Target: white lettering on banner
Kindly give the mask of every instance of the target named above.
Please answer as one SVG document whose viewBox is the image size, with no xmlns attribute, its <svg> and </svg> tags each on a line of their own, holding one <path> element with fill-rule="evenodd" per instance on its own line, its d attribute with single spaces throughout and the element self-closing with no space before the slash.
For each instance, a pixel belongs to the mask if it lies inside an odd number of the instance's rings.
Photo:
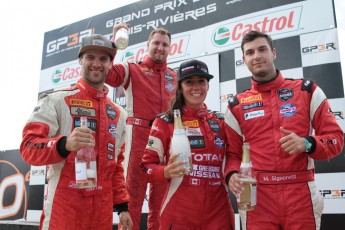
<svg viewBox="0 0 345 230">
<path fill-rule="evenodd" d="M 121 17 L 118 17 L 112 20 L 110 20 L 106 22 L 106 26 L 107 28 L 112 27 L 117 24 L 121 22 L 122 22 L 126 23 L 131 21 L 135 19 L 139 19 L 150 15 L 151 11 L 150 12 L 150 8 L 146 8 L 142 10 L 140 10 L 140 11 L 125 15 Z"/>
<path fill-rule="evenodd" d="M 207 153 L 203 154 L 195 154 L 193 155 L 193 159 L 198 162 L 203 161 L 216 161 L 218 162 L 223 160 L 223 158 L 222 154 L 218 154 Z"/>
<path fill-rule="evenodd" d="M 219 179 L 220 177 L 220 167 L 218 166 L 211 166 L 197 165 L 193 164 L 193 171 L 187 175 L 198 177 L 205 178 L 215 178 Z"/>
<path fill-rule="evenodd" d="M 178 0 L 178 2 L 175 0 L 174 1 L 170 1 L 162 4 L 156 5 L 154 9 L 154 13 L 156 13 L 160 10 L 163 10 L 164 11 L 168 9 L 172 10 L 172 11 L 176 9 L 174 8 L 180 7 L 183 3 L 183 5 L 187 5 L 188 4 L 184 1 L 186 0 Z"/>
<path fill-rule="evenodd" d="M 156 29 L 159 27 L 166 26 L 168 23 L 173 24 L 177 22 L 179 22 L 186 21 L 190 19 L 196 21 L 201 17 L 216 11 L 216 3 L 212 3 L 214 4 L 207 5 L 206 7 L 202 7 L 194 10 L 184 12 L 175 14 L 175 15 L 168 16 L 164 19 L 158 19 L 151 21 L 147 22 L 146 29 L 150 30 L 152 29 Z"/>
<path fill-rule="evenodd" d="M 80 43 L 81 43 L 83 37 L 86 37 L 92 35 L 94 29 L 88 29 L 83 31 L 65 36 L 52 41 L 48 42 L 46 49 L 47 56 L 49 56 L 55 52 L 57 53 L 61 51 L 61 52 L 65 50 L 69 50 L 69 47 L 73 47 L 78 46 L 78 48 Z"/>
<path fill-rule="evenodd" d="M 130 34 L 140 33 L 145 29 L 150 31 L 157 28 L 166 26 L 168 24 L 173 24 L 179 22 L 190 20 L 194 20 L 195 21 L 204 16 L 211 13 L 216 12 L 217 8 L 216 3 L 209 4 L 209 5 L 192 10 L 184 12 L 179 13 L 177 8 L 188 3 L 184 0 L 178 0 L 178 2 L 176 0 L 170 1 L 156 6 L 152 11 L 155 13 L 162 11 L 170 10 L 173 11 L 177 10 L 177 14 L 167 16 L 164 18 L 160 18 L 150 21 L 142 23 L 144 24 L 132 25 L 129 29 Z M 151 13 L 150 7 L 145 9 L 137 12 L 138 13 L 133 13 L 110 20 L 106 21 L 106 28 L 112 27 L 117 24 L 121 22 L 127 23 L 131 21 L 139 18 L 141 22 L 143 17 L 149 16 Z"/>
<path fill-rule="evenodd" d="M 0 185 L 0 219 L 2 219 L 16 215 L 20 209 L 23 201 L 24 193 L 25 183 L 23 175 L 19 174 L 14 174 L 3 179 Z M 3 203 L 4 199 L 4 195 L 6 191 L 7 187 L 8 188 L 13 186 L 15 186 L 15 190 L 16 192 L 14 198 L 13 203 L 5 207 Z"/>
<path fill-rule="evenodd" d="M 232 23 L 223 25 L 217 28 L 213 34 L 213 45 L 220 47 L 231 45 L 235 43 L 239 43 L 243 37 L 246 33 L 252 30 L 256 30 L 261 32 L 270 34 L 271 36 L 280 33 L 294 31 L 298 30 L 299 26 L 302 8 L 301 5 L 297 7 L 261 15 L 254 17 L 237 21 Z"/>
</svg>

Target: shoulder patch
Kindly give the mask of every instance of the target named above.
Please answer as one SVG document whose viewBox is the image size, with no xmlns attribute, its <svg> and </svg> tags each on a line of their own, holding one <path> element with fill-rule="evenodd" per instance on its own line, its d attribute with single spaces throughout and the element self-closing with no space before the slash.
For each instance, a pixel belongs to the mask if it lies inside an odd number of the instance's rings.
<svg viewBox="0 0 345 230">
<path fill-rule="evenodd" d="M 239 104 L 239 101 L 236 94 L 235 96 L 229 99 L 228 103 L 230 107 L 231 108 L 232 108 L 237 105 Z"/>
<path fill-rule="evenodd" d="M 173 122 L 173 119 L 169 118 L 166 114 L 167 113 L 161 113 L 156 116 L 156 117 L 160 118 L 166 122 L 169 123 Z"/>
<path fill-rule="evenodd" d="M 217 119 L 224 120 L 224 114 L 218 111 L 215 111 L 209 110 L 207 111 L 211 114 L 214 114 L 215 115 Z"/>
<path fill-rule="evenodd" d="M 310 93 L 312 89 L 314 82 L 311 80 L 307 79 L 303 79 L 303 82 L 301 86 L 301 91 L 306 91 Z"/>
</svg>

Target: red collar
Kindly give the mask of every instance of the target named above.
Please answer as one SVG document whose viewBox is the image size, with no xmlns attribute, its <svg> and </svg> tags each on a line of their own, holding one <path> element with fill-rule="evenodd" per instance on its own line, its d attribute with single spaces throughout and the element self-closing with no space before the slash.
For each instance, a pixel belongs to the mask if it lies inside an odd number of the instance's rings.
<svg viewBox="0 0 345 230">
<path fill-rule="evenodd" d="M 108 89 L 104 84 L 103 89 L 104 90 L 100 91 L 94 88 L 87 84 L 85 80 L 81 78 L 80 78 L 77 83 L 77 87 L 86 94 L 93 98 L 97 99 L 101 99 L 106 97 L 108 93 L 109 90 Z"/>
</svg>

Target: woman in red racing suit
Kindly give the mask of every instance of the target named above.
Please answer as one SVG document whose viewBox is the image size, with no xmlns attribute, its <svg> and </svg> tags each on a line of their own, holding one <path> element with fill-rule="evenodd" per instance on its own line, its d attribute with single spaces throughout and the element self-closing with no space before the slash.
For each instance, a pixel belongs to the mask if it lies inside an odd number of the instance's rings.
<svg viewBox="0 0 345 230">
<path fill-rule="evenodd" d="M 178 86 L 175 98 L 172 103 L 170 110 L 164 114 L 158 115 L 154 121 L 150 133 L 149 140 L 142 161 L 141 166 L 145 173 L 146 179 L 151 183 L 161 183 L 165 181 L 169 182 L 162 204 L 160 214 L 160 229 L 192 229 L 215 230 L 234 229 L 234 214 L 224 182 L 223 170 L 228 151 L 227 147 L 224 121 L 222 114 L 208 110 L 204 103 L 209 86 L 208 82 L 213 76 L 208 73 L 208 69 L 205 63 L 195 60 L 181 63 L 178 72 Z M 177 154 L 169 151 L 174 128 L 172 110 L 180 109 L 182 116 L 182 121 L 187 134 L 192 152 L 192 171 L 188 174 L 183 175 L 179 174 L 183 169 L 179 167 L 182 162 L 175 162 Z"/>
</svg>

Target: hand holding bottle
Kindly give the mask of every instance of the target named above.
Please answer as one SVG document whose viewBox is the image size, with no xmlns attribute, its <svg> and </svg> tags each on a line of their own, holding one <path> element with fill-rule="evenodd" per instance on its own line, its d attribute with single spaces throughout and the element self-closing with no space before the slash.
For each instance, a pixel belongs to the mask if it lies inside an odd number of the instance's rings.
<svg viewBox="0 0 345 230">
<path fill-rule="evenodd" d="M 115 44 L 116 48 L 120 49 L 121 50 L 126 49 L 128 45 L 129 39 L 128 33 L 129 25 L 125 23 L 122 22 L 117 24 L 113 27 L 113 38 L 112 40 Z"/>
<path fill-rule="evenodd" d="M 182 173 L 186 170 L 183 168 L 184 162 L 182 161 L 176 161 L 178 154 L 171 154 L 168 162 L 164 169 L 164 178 L 168 179 L 182 177 L 184 173 Z"/>
<path fill-rule="evenodd" d="M 241 182 L 239 175 L 236 173 L 230 177 L 230 179 L 228 185 L 229 190 L 234 194 L 236 198 L 239 198 L 240 194 L 244 191 L 243 182 Z"/>
<path fill-rule="evenodd" d="M 66 150 L 71 151 L 76 151 L 84 147 L 94 148 L 95 144 L 95 141 L 93 135 L 93 131 L 90 129 L 86 127 L 76 127 L 68 137 L 67 136 L 66 143 Z"/>
<path fill-rule="evenodd" d="M 191 172 L 192 172 L 192 157 L 190 143 L 186 133 L 186 131 L 182 124 L 182 122 L 181 113 L 179 109 L 176 109 L 172 112 L 174 112 L 174 130 L 173 135 L 171 140 L 170 153 L 173 154 L 177 154 L 175 161 L 178 162 L 180 161 L 185 163 L 180 167 L 184 170 L 181 171 L 181 175 L 183 174 L 187 174 Z"/>
</svg>

